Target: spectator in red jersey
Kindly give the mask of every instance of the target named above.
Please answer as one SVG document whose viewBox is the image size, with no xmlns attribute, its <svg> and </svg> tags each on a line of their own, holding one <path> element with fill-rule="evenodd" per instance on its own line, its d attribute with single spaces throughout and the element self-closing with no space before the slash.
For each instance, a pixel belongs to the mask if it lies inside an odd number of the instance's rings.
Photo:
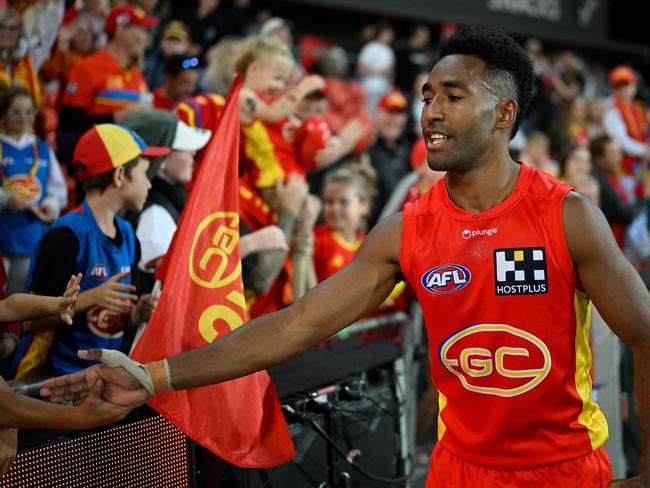
<svg viewBox="0 0 650 488">
<path fill-rule="evenodd" d="M 45 61 L 40 71 L 41 78 L 46 82 L 56 81 L 58 93 L 55 106 L 58 110 L 62 103 L 71 70 L 86 57 L 95 51 L 96 37 L 92 25 L 92 20 L 88 14 L 82 13 L 71 22 L 62 28 L 57 46 L 51 57 Z"/>
<path fill-rule="evenodd" d="M 157 19 L 147 17 L 144 11 L 131 5 L 113 8 L 106 19 L 105 29 L 110 39 L 108 44 L 105 48 L 83 60 L 72 69 L 64 97 L 60 116 L 58 145 L 62 160 L 71 162 L 73 149 L 77 138 L 94 124 L 120 122 L 124 116 L 133 111 L 140 110 L 150 105 L 150 94 L 146 83 L 138 67 L 138 63 L 149 43 L 149 37 L 147 29 L 157 24 Z"/>
<path fill-rule="evenodd" d="M 642 102 L 636 99 L 638 84 L 635 72 L 628 66 L 621 65 L 610 71 L 609 78 L 612 89 L 611 97 L 604 102 L 603 127 L 608 136 L 618 141 L 623 151 L 624 156 L 622 169 L 627 174 L 639 178 L 639 172 L 643 163 L 650 160 L 650 141 L 648 137 L 648 124 L 646 112 L 646 108 Z"/>
<path fill-rule="evenodd" d="M 326 176 L 322 194 L 324 223 L 314 228 L 315 241 L 314 246 L 314 266 L 319 283 L 347 265 L 352 259 L 365 237 L 365 225 L 364 220 L 370 211 L 375 176 L 371 169 L 358 165 L 350 167 L 344 167 L 331 172 Z"/>
</svg>

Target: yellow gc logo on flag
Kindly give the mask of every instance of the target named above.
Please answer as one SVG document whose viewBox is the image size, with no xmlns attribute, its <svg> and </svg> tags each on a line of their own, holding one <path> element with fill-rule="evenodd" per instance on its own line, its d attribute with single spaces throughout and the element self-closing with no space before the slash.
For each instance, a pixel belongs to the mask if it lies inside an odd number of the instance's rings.
<svg viewBox="0 0 650 488">
<path fill-rule="evenodd" d="M 190 253 L 189 266 L 189 272 L 193 281 L 199 285 L 208 288 L 220 288 L 234 281 L 241 273 L 241 264 L 239 258 L 230 259 L 239 241 L 239 215 L 234 212 L 215 212 L 203 220 L 197 228 Z"/>
<path fill-rule="evenodd" d="M 204 340 L 209 343 L 242 325 L 245 306 L 245 299 L 238 287 L 236 281 L 241 275 L 241 262 L 238 255 L 235 251 L 239 240 L 239 215 L 234 212 L 215 212 L 204 219 L 199 225 L 195 233 L 190 253 L 189 265 L 190 277 L 198 285 L 205 288 L 220 289 L 230 285 L 231 289 L 222 290 L 224 303 L 210 305 L 204 310 L 199 318 L 198 325 L 199 331 Z"/>
</svg>

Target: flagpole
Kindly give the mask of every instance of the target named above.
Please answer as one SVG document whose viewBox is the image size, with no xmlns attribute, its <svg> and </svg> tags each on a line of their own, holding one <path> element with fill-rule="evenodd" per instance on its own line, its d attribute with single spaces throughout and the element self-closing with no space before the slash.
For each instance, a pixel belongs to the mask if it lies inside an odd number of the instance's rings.
<svg viewBox="0 0 650 488">
<path fill-rule="evenodd" d="M 130 349 L 128 355 L 130 356 L 142 334 L 144 331 L 148 321 L 142 321 L 138 326 Z M 152 297 L 157 301 L 160 296 L 162 289 L 162 280 L 156 280 L 153 286 L 151 293 Z"/>
</svg>

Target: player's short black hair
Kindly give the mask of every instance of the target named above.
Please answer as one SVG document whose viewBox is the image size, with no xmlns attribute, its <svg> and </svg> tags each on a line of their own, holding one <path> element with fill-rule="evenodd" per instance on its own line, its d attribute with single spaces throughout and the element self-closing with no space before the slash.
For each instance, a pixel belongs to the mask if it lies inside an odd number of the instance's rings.
<svg viewBox="0 0 650 488">
<path fill-rule="evenodd" d="M 511 138 L 516 135 L 521 121 L 527 110 L 534 91 L 535 76 L 532 63 L 525 51 L 516 41 L 499 29 L 488 27 L 473 27 L 465 27 L 442 43 L 440 47 L 440 57 L 457 54 L 474 56 L 482 60 L 486 66 L 486 77 L 500 94 L 506 97 L 514 97 L 518 104 L 518 113 L 512 129 Z"/>
</svg>

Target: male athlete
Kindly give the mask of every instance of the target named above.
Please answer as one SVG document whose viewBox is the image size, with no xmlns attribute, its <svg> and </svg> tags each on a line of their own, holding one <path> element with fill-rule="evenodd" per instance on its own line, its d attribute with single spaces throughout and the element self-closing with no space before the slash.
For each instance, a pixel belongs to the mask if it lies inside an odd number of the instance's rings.
<svg viewBox="0 0 650 488">
<path fill-rule="evenodd" d="M 191 388 L 234 378 L 280 363 L 306 350 L 382 304 L 402 275 L 412 284 L 424 311 L 432 360 L 432 378 L 440 392 L 439 440 L 433 452 L 426 488 L 486 486 L 604 487 L 611 481 L 611 467 L 603 447 L 608 428 L 600 409 L 590 398 L 588 330 L 591 299 L 612 329 L 634 351 L 638 400 L 644 437 L 640 475 L 631 480 L 615 482 L 609 486 L 650 486 L 649 413 L 650 397 L 650 298 L 640 278 L 620 252 L 600 209 L 556 179 L 509 158 L 508 143 L 515 134 L 533 92 L 533 69 L 525 53 L 511 38 L 493 29 L 469 28 L 452 37 L 441 48 L 441 56 L 423 88 L 424 107 L 421 120 L 430 168 L 448 175 L 404 212 L 384 219 L 373 229 L 350 264 L 284 310 L 258 318 L 211 345 L 143 366 L 107 351 L 80 351 L 81 358 L 103 359 L 115 367 L 99 366 L 46 383 L 45 393 L 57 399 L 82 397 L 98 378 L 104 379 L 104 396 L 115 404 L 137 406 L 159 391 Z"/>
</svg>

